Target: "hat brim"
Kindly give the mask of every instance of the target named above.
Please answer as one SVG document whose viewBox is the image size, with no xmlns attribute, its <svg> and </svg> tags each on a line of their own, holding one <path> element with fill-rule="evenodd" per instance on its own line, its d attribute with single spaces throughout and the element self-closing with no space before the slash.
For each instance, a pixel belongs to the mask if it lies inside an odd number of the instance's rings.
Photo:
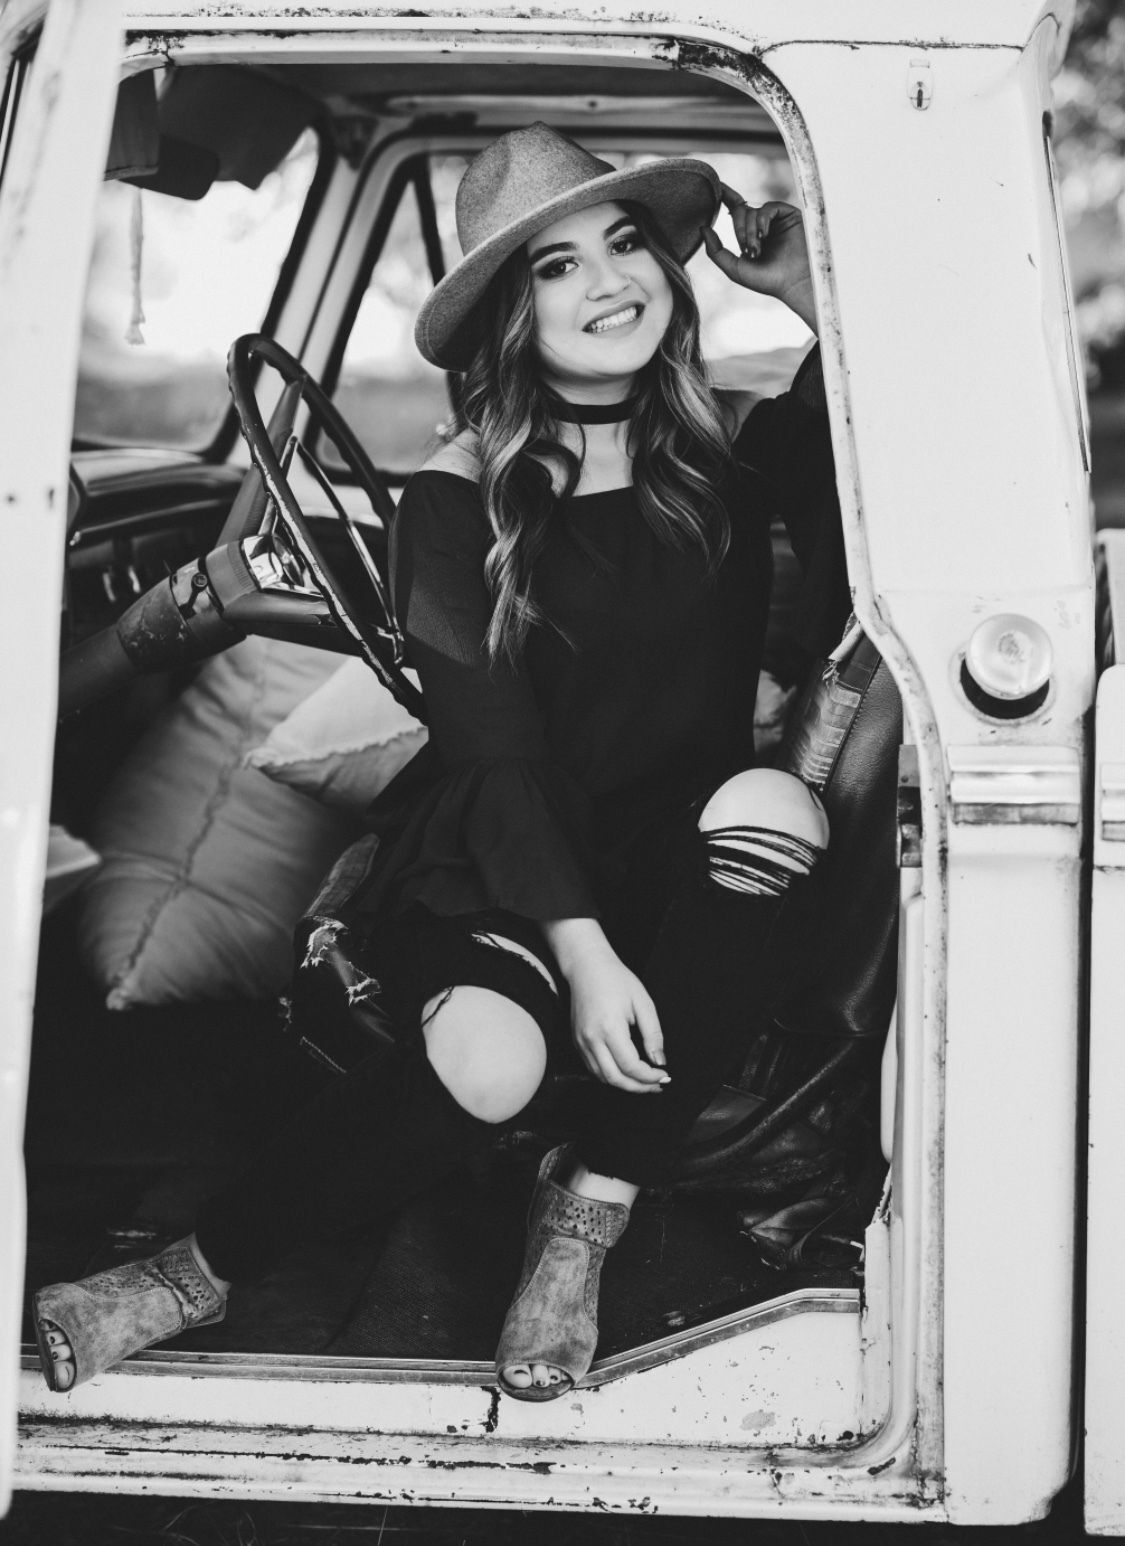
<svg viewBox="0 0 1125 1546">
<path fill-rule="evenodd" d="M 480 339 L 471 312 L 504 261 L 538 231 L 569 214 L 602 202 L 632 201 L 643 205 L 651 214 L 681 262 L 686 262 L 701 245 L 703 226 L 712 224 L 720 205 L 720 181 L 713 168 L 703 161 L 683 157 L 666 159 L 596 177 L 545 202 L 474 248 L 439 282 L 420 309 L 415 329 L 415 341 L 422 356 L 441 368 L 453 371 L 467 370 Z"/>
</svg>

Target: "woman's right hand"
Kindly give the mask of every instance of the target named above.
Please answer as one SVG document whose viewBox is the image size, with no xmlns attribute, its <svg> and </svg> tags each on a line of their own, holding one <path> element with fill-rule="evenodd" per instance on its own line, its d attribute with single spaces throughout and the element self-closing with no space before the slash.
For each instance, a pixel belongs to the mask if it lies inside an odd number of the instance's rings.
<svg viewBox="0 0 1125 1546">
<path fill-rule="evenodd" d="M 545 924 L 543 929 L 570 988 L 572 1032 L 576 1047 L 588 1070 L 602 1082 L 632 1093 L 657 1093 L 671 1081 L 664 1067 L 663 1037 L 654 1003 L 638 977 L 621 961 L 594 919 L 568 919 Z M 632 1033 L 634 1026 L 644 1049 L 645 1058 L 637 1052 Z"/>
<path fill-rule="evenodd" d="M 721 184 L 721 199 L 728 209 L 739 250 L 737 255 L 724 248 L 714 228 L 706 225 L 701 232 L 709 258 L 728 278 L 743 287 L 782 300 L 816 333 L 817 319 L 802 212 L 793 205 L 772 200 L 759 207 L 752 206 L 727 184 Z"/>
</svg>

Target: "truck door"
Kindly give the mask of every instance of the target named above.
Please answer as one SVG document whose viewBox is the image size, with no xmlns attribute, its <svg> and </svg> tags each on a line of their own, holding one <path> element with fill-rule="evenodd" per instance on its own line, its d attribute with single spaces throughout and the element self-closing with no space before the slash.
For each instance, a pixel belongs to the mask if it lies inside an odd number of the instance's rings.
<svg viewBox="0 0 1125 1546">
<path fill-rule="evenodd" d="M 45 864 L 56 698 L 61 587 L 67 500 L 69 443 L 75 392 L 78 337 L 97 189 L 105 160 L 121 54 L 122 26 L 118 0 L 9 0 L 0 19 L 0 363 L 0 523 L 5 573 L 0 598 L 0 722 L 5 728 L 0 770 L 0 1515 L 9 1503 L 16 1430 L 16 1397 L 25 1246 L 25 1203 L 22 1152 L 33 986 Z"/>
</svg>

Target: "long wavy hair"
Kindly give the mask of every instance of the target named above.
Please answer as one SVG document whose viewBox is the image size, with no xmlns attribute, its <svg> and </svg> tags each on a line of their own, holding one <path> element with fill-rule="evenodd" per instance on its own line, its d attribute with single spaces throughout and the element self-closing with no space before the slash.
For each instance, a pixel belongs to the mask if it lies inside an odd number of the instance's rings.
<svg viewBox="0 0 1125 1546">
<path fill-rule="evenodd" d="M 464 378 L 459 411 L 460 427 L 475 431 L 479 444 L 481 494 L 495 540 L 486 560 L 485 573 L 493 603 L 486 644 L 491 660 L 516 657 L 532 625 L 547 622 L 534 596 L 534 565 L 579 479 L 582 459 L 562 443 L 553 405 L 558 400 L 543 381 L 536 347 L 531 268 L 522 248 L 498 270 L 481 304 L 483 339 Z M 696 549 L 712 573 L 729 546 L 729 522 L 717 491 L 731 464 L 730 437 L 707 379 L 700 349 L 698 307 L 686 272 L 643 207 L 626 202 L 625 208 L 670 284 L 673 313 L 659 348 L 638 377 L 638 401 L 628 430 L 634 485 L 641 514 L 662 542 L 683 550 Z M 562 471 L 562 488 L 556 489 L 551 466 Z"/>
</svg>

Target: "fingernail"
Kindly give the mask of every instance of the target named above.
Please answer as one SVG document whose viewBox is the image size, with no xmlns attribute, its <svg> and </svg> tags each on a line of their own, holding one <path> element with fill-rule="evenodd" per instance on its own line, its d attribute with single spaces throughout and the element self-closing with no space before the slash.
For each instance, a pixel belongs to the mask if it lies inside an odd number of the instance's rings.
<svg viewBox="0 0 1125 1546">
<path fill-rule="evenodd" d="M 661 1085 L 665 1085 L 671 1082 L 670 1076 L 666 1073 L 661 1076 L 660 1082 Z"/>
</svg>

